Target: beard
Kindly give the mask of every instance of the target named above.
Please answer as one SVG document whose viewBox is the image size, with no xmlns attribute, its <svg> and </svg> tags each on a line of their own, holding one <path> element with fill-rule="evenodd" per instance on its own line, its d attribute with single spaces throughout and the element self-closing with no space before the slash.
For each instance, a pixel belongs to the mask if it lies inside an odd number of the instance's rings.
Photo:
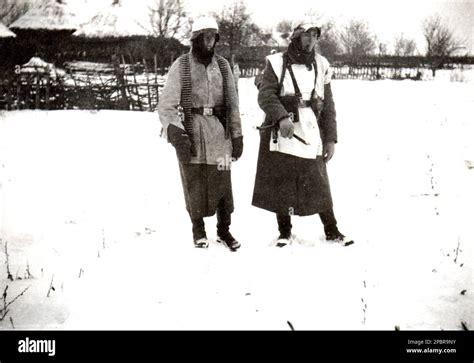
<svg viewBox="0 0 474 363">
<path fill-rule="evenodd" d="M 301 46 L 301 51 L 304 53 L 308 54 L 312 52 L 314 48 L 314 44 L 308 43 L 304 45 L 302 43 Z"/>
<path fill-rule="evenodd" d="M 196 38 L 192 40 L 192 52 L 200 62 L 204 64 L 206 66 L 210 63 L 213 56 L 215 52 L 215 47 L 216 43 L 214 43 L 212 47 L 208 47 L 205 45 L 203 35 L 202 37 L 202 34 Z"/>
<path fill-rule="evenodd" d="M 315 55 L 315 47 L 309 47 L 310 50 L 306 51 L 303 47 L 300 39 L 294 39 L 290 44 L 288 48 L 288 54 L 290 59 L 293 63 L 300 64 L 304 64 L 311 68 Z"/>
</svg>

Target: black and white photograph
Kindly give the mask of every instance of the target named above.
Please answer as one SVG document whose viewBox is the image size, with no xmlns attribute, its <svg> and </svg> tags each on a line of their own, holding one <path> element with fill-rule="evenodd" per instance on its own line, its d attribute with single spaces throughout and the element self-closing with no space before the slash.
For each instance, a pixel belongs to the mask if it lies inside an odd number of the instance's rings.
<svg viewBox="0 0 474 363">
<path fill-rule="evenodd" d="M 474 0 L 335 0 L 0 0 L 0 309 L 0 331 L 113 331 L 465 331 L 474 329 L 474 224 Z"/>
</svg>

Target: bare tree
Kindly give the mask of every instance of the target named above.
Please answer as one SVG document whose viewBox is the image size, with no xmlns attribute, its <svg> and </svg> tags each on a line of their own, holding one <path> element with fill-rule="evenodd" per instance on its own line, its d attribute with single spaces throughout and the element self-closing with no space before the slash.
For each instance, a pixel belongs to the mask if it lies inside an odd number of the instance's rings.
<svg viewBox="0 0 474 363">
<path fill-rule="evenodd" d="M 405 38 L 403 33 L 401 34 L 395 38 L 394 51 L 394 55 L 399 56 L 404 56 L 402 57 L 410 56 L 414 55 L 416 48 L 416 44 L 415 40 Z"/>
<path fill-rule="evenodd" d="M 292 28 L 292 22 L 289 20 L 283 20 L 279 22 L 276 27 L 276 31 L 279 33 L 281 38 L 287 41 L 288 41 L 293 29 Z"/>
<path fill-rule="evenodd" d="M 273 33 L 271 28 L 265 28 L 267 29 L 259 28 L 257 30 L 255 42 L 256 44 L 254 45 L 274 45 L 278 46 L 278 43 L 273 36 Z"/>
<path fill-rule="evenodd" d="M 154 3 L 149 7 L 151 26 L 156 37 L 173 38 L 180 40 L 185 38 L 186 34 L 189 30 L 189 25 L 186 20 L 186 13 L 184 9 L 184 0 L 154 0 Z"/>
<path fill-rule="evenodd" d="M 318 47 L 321 54 L 331 59 L 336 55 L 340 53 L 340 42 L 337 30 L 333 21 L 328 21 L 324 23 L 323 22 L 321 30 L 321 35 L 318 42 Z"/>
<path fill-rule="evenodd" d="M 460 41 L 456 39 L 452 30 L 445 25 L 438 14 L 436 14 L 425 19 L 422 24 L 422 28 L 427 47 L 426 52 L 426 56 L 431 57 L 449 57 L 457 50 L 462 48 Z"/>
<path fill-rule="evenodd" d="M 31 6 L 30 2 L 26 1 L 10 0 L 0 0 L 0 21 L 7 26 L 11 24 L 23 15 L 29 10 Z"/>
<path fill-rule="evenodd" d="M 366 56 L 372 54 L 376 48 L 376 37 L 372 35 L 369 29 L 368 25 L 365 21 L 357 20 L 351 20 L 341 33 L 340 38 L 343 46 L 347 54 L 353 58 L 357 58 Z"/>
<path fill-rule="evenodd" d="M 230 56 L 234 55 L 237 49 L 240 47 L 265 44 L 265 39 L 269 40 L 270 35 L 265 33 L 252 21 L 250 13 L 242 0 L 238 0 L 229 6 L 224 7 L 221 13 L 216 15 L 217 20 L 219 24 L 220 41 L 229 47 Z"/>
</svg>

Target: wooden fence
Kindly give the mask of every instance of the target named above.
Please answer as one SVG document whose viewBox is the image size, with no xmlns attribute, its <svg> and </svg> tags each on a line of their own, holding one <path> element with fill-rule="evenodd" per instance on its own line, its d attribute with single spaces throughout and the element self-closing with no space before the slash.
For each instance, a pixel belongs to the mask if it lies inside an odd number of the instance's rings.
<svg viewBox="0 0 474 363">
<path fill-rule="evenodd" d="M 119 62 L 116 56 L 110 64 L 79 62 L 66 64 L 66 72 L 62 74 L 55 72 L 40 70 L 28 73 L 12 72 L 0 78 L 0 110 L 43 109 L 47 110 L 62 109 L 112 109 L 146 111 L 155 111 L 158 105 L 160 93 L 166 78 L 157 74 L 166 73 L 167 69 L 158 69 L 156 60 L 150 68 L 144 59 L 141 63 L 126 62 L 122 55 Z M 408 79 L 419 80 L 432 70 L 421 67 L 402 68 L 398 67 L 386 67 L 378 65 L 343 65 L 335 63 L 332 67 L 334 79 L 356 79 L 369 80 L 392 79 Z M 257 77 L 261 75 L 263 70 L 255 67 L 240 68 L 240 77 Z"/>
<path fill-rule="evenodd" d="M 404 79 L 421 80 L 423 69 L 419 68 L 397 68 L 391 67 L 369 66 L 332 66 L 333 75 L 333 79 L 349 79 L 370 80 L 393 79 Z"/>
<path fill-rule="evenodd" d="M 121 63 L 114 63 L 96 70 L 86 69 L 72 65 L 68 72 L 62 76 L 38 71 L 33 73 L 22 73 L 10 75 L 0 80 L 0 109 L 8 110 L 37 109 L 53 110 L 58 109 L 112 109 L 146 111 L 156 111 L 158 103 L 160 92 L 164 84 L 164 78 L 158 76 L 154 69 L 150 72 L 145 61 L 140 64 L 131 65 L 125 63 L 123 59 Z M 370 67 L 333 66 L 333 79 L 363 79 L 367 80 L 390 79 L 421 79 L 421 69 L 413 69 Z M 262 69 L 256 68 L 245 68 L 240 70 L 240 77 L 254 77 L 262 74 Z"/>
<path fill-rule="evenodd" d="M 243 68 L 241 69 L 240 70 L 240 77 L 249 78 L 254 77 L 262 73 L 263 71 L 263 69 L 255 68 Z"/>
<path fill-rule="evenodd" d="M 112 109 L 150 111 L 155 111 L 158 104 L 160 91 L 164 84 L 164 79 L 155 72 L 150 73 L 146 64 L 130 66 L 116 62 L 107 69 L 95 70 L 75 68 L 62 75 L 43 70 L 27 73 L 14 73 L 0 79 L 0 109 L 12 110 L 31 109 L 44 109 L 48 110 L 61 109 Z"/>
<path fill-rule="evenodd" d="M 58 100 L 58 93 L 61 94 L 63 93 L 58 91 L 57 85 L 52 80 L 50 75 L 38 74 L 29 74 L 20 76 L 4 78 L 0 83 L 0 108 L 8 110 L 18 109 L 54 109 Z"/>
<path fill-rule="evenodd" d="M 331 67 L 333 72 L 333 79 L 349 79 L 370 80 L 393 79 L 407 79 L 420 80 L 423 72 L 428 70 L 420 68 L 396 68 L 372 66 L 340 66 L 336 65 Z M 260 75 L 264 70 L 257 68 L 242 68 L 240 75 L 242 77 L 254 77 Z"/>
</svg>

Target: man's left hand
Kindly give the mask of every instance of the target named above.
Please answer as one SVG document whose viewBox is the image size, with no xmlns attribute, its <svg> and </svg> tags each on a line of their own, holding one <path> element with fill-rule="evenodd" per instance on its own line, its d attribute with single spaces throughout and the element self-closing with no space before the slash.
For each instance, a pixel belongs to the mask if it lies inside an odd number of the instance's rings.
<svg viewBox="0 0 474 363">
<path fill-rule="evenodd" d="M 329 162 L 332 158 L 334 156 L 335 150 L 335 143 L 333 142 L 326 142 L 323 147 L 323 154 L 324 160 L 325 162 Z"/>
<path fill-rule="evenodd" d="M 236 160 L 237 160 L 241 157 L 243 150 L 243 136 L 241 136 L 232 139 L 232 157 Z"/>
</svg>

